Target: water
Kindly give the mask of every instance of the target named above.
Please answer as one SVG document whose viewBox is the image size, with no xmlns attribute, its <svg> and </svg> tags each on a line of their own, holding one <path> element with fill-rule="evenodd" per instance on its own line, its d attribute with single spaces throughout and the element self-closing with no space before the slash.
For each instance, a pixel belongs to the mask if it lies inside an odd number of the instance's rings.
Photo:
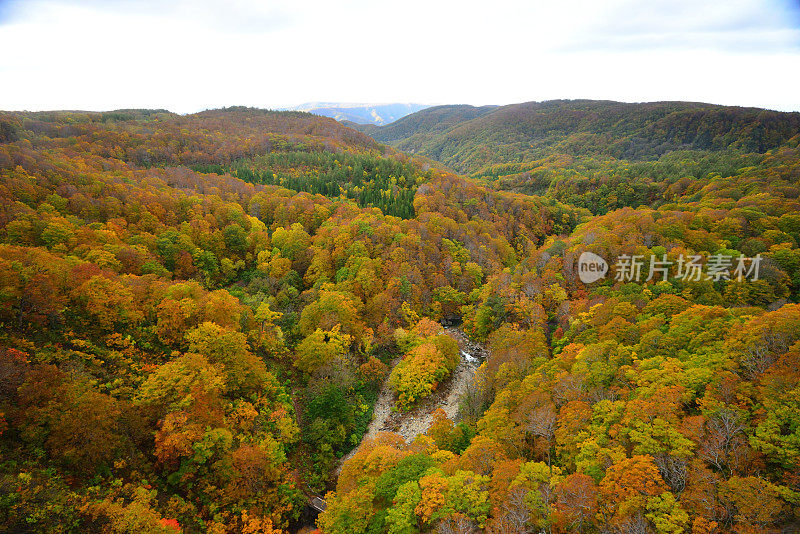
<svg viewBox="0 0 800 534">
<path fill-rule="evenodd" d="M 471 364 L 475 364 L 479 361 L 477 357 L 472 355 L 467 352 L 463 350 L 462 349 L 461 354 L 464 360 Z"/>
</svg>

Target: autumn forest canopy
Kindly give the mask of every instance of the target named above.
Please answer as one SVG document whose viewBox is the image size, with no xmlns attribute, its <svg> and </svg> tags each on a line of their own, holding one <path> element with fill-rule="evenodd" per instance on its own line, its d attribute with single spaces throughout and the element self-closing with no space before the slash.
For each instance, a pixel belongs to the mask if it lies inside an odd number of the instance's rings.
<svg viewBox="0 0 800 534">
<path fill-rule="evenodd" d="M 424 109 L 385 126 L 345 124 L 309 113 L 234 107 L 181 116 L 164 110 L 0 112 L 0 532 L 202 533 L 463 533 L 774 533 L 800 530 L 800 114 L 682 102 L 631 104 L 601 101 L 552 101 L 498 107 L 440 106 Z M 462 377 L 466 342 L 483 352 L 459 396 L 455 415 L 428 409 Z M 393 421 L 430 420 L 414 439 L 369 428 L 388 394 Z M 709 266 L 731 257 L 730 275 L 689 277 L 674 269 L 649 277 L 662 264 L 684 267 L 684 257 Z M 578 262 L 585 251 L 607 260 L 611 270 L 597 282 L 583 282 Z M 640 257 L 642 277 L 615 276 L 614 263 Z M 735 276 L 736 261 L 746 259 L 747 276 Z M 309 506 L 316 497 L 325 500 L 323 513 Z"/>
</svg>

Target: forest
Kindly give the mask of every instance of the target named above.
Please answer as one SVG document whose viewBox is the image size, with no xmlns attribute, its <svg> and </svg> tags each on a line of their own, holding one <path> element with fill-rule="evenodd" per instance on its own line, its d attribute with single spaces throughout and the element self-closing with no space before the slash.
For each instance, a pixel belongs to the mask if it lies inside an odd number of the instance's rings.
<svg viewBox="0 0 800 534">
<path fill-rule="evenodd" d="M 0 531 L 72 533 L 478 533 L 780 533 L 800 528 L 800 114 L 689 103 L 624 104 L 592 101 L 555 101 L 499 107 L 437 106 L 363 133 L 315 114 L 234 107 L 181 116 L 164 110 L 0 112 Z M 453 418 L 437 412 L 426 433 L 409 442 L 391 431 L 363 440 L 380 392 L 388 386 L 399 418 L 422 410 L 459 366 L 459 346 L 441 325 L 454 325 L 488 350 Z M 578 260 L 587 251 L 614 264 L 608 277 L 584 284 Z M 723 257 L 748 259 L 746 276 L 712 269 Z M 658 266 L 683 264 L 692 257 L 709 268 L 696 278 Z M 643 258 L 641 278 L 613 274 L 624 258 Z M 327 504 L 318 516 L 307 507 L 315 495 Z"/>
</svg>

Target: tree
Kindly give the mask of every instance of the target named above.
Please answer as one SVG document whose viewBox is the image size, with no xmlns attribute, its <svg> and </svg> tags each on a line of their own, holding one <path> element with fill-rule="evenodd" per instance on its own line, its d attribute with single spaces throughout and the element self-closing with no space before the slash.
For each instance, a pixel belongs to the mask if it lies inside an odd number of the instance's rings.
<svg viewBox="0 0 800 534">
<path fill-rule="evenodd" d="M 353 295 L 345 292 L 330 290 L 322 290 L 316 300 L 304 308 L 301 313 L 298 328 L 303 335 L 309 335 L 318 329 L 330 331 L 338 325 L 342 333 L 352 336 L 355 341 L 359 341 L 363 332 L 364 326 L 360 318 L 360 303 Z"/>
<path fill-rule="evenodd" d="M 282 255 L 292 260 L 299 260 L 301 254 L 309 250 L 311 243 L 311 237 L 305 230 L 302 224 L 295 223 L 288 227 L 280 227 L 275 230 L 271 236 L 272 244 L 280 250 Z"/>
<path fill-rule="evenodd" d="M 750 376 L 757 376 L 763 373 L 800 338 L 800 305 L 794 304 L 787 304 L 779 309 L 753 318 L 746 324 L 732 335 L 728 343 L 730 350 L 737 354 L 740 363 Z"/>
<path fill-rule="evenodd" d="M 392 508 L 389 509 L 386 517 L 386 521 L 388 528 L 388 533 L 393 534 L 412 534 L 418 532 L 417 523 L 416 510 L 420 505 L 423 498 L 420 491 L 420 485 L 415 481 L 409 481 L 399 487 L 394 500 Z"/>
<path fill-rule="evenodd" d="M 433 473 L 420 478 L 419 483 L 420 492 L 418 502 L 414 510 L 421 523 L 425 524 L 429 524 L 435 515 L 447 504 L 446 499 L 448 488 L 448 480 L 439 473 Z"/>
<path fill-rule="evenodd" d="M 136 396 L 136 402 L 140 404 L 155 404 L 171 411 L 188 408 L 194 401 L 198 394 L 209 396 L 214 396 L 225 392 L 225 376 L 219 366 L 212 366 L 203 355 L 191 353 L 181 355 L 177 358 L 158 367 L 154 372 L 150 374 L 140 388 Z"/>
<path fill-rule="evenodd" d="M 624 521 L 634 518 L 637 513 L 642 513 L 646 508 L 649 498 L 667 492 L 667 488 L 651 456 L 647 455 L 638 455 L 622 460 L 609 467 L 599 485 L 601 500 L 600 512 L 607 521 L 614 522 Z"/>
<path fill-rule="evenodd" d="M 651 497 L 647 503 L 647 512 L 645 516 L 655 527 L 656 531 L 658 532 L 679 534 L 685 532 L 689 522 L 689 515 L 677 502 L 673 494 L 665 491 L 662 495 Z"/>
<path fill-rule="evenodd" d="M 576 473 L 567 476 L 556 488 L 555 493 L 555 524 L 560 531 L 568 532 L 575 528 L 579 532 L 583 532 L 585 528 L 591 526 L 598 507 L 599 493 L 594 479 L 584 474 Z"/>
<path fill-rule="evenodd" d="M 436 529 L 437 534 L 475 534 L 479 532 L 477 524 L 471 519 L 463 514 L 455 513 L 441 520 Z"/>
<path fill-rule="evenodd" d="M 268 302 L 261 302 L 254 315 L 254 319 L 258 327 L 250 331 L 250 337 L 256 347 L 260 348 L 273 355 L 281 356 L 285 349 L 284 337 L 281 327 L 276 324 L 283 317 L 282 313 L 271 310 Z"/>
<path fill-rule="evenodd" d="M 552 466 L 552 458 L 554 443 L 555 432 L 557 427 L 557 417 L 555 405 L 551 403 L 548 403 L 537 407 L 526 416 L 523 426 L 524 430 L 533 436 L 545 440 L 546 446 L 546 454 L 548 466 Z"/>
<path fill-rule="evenodd" d="M 295 366 L 302 371 L 309 374 L 314 372 L 322 366 L 328 364 L 334 364 L 342 359 L 347 352 L 351 342 L 351 335 L 340 333 L 339 325 L 335 325 L 331 331 L 324 331 L 318 328 L 312 333 L 305 337 L 297 347 L 295 355 Z"/>
<path fill-rule="evenodd" d="M 415 341 L 408 344 L 412 347 L 402 360 L 392 371 L 389 377 L 389 383 L 398 395 L 398 406 L 402 409 L 409 409 L 421 399 L 431 394 L 438 384 L 442 380 L 454 370 L 459 360 L 457 343 L 449 336 L 443 335 L 436 335 L 425 338 L 418 346 Z"/>
<path fill-rule="evenodd" d="M 746 427 L 741 413 L 734 408 L 723 406 L 711 414 L 706 424 L 706 434 L 697 453 L 700 458 L 724 472 L 730 472 L 733 467 L 738 465 L 748 446 L 744 431 Z"/>
<path fill-rule="evenodd" d="M 531 523 L 532 517 L 529 505 L 528 498 L 529 490 L 522 486 L 516 486 L 509 490 L 506 498 L 494 512 L 495 517 L 490 526 L 492 532 L 500 534 L 528 534 L 534 532 Z"/>
<path fill-rule="evenodd" d="M 274 377 L 267 371 L 263 361 L 252 354 L 248 349 L 246 337 L 243 333 L 228 330 L 212 322 L 204 322 L 186 334 L 190 352 L 201 354 L 207 358 L 209 362 L 223 365 L 229 391 L 258 391 L 271 385 L 274 381 Z"/>
<path fill-rule="evenodd" d="M 433 420 L 427 432 L 430 437 L 433 438 L 438 448 L 442 450 L 448 450 L 457 454 L 461 453 L 469 444 L 474 434 L 474 430 L 462 421 L 455 425 L 447 416 L 443 409 L 438 409 L 433 415 Z"/>
<path fill-rule="evenodd" d="M 20 405 L 23 409 L 22 433 L 27 440 L 44 444 L 50 454 L 66 467 L 84 477 L 92 476 L 98 468 L 109 465 L 126 443 L 125 438 L 120 433 L 120 417 L 125 406 L 114 398 L 97 391 L 86 381 L 71 381 L 54 369 L 47 367 L 39 367 L 30 373 L 20 389 Z"/>
<path fill-rule="evenodd" d="M 197 302 L 190 298 L 185 298 L 178 300 L 171 298 L 165 298 L 157 307 L 157 317 L 156 332 L 160 340 L 165 343 L 173 344 L 177 344 L 184 341 L 185 334 L 188 329 L 196 325 L 196 319 L 199 307 Z"/>
<path fill-rule="evenodd" d="M 743 477 L 733 476 L 720 486 L 719 496 L 728 513 L 729 517 L 743 528 L 754 532 L 758 530 L 763 531 L 776 522 L 785 509 L 785 505 L 781 498 L 781 493 L 778 488 L 769 482 L 757 477 Z"/>
<path fill-rule="evenodd" d="M 494 440 L 488 437 L 478 435 L 475 437 L 460 457 L 460 463 L 463 468 L 482 475 L 490 475 L 497 463 L 507 459 L 502 447 Z"/>
<path fill-rule="evenodd" d="M 790 470 L 795 469 L 800 461 L 800 390 L 794 389 L 785 395 L 768 400 L 769 409 L 750 437 L 750 445 L 766 454 L 772 461 L 780 464 L 784 469 Z"/>
<path fill-rule="evenodd" d="M 156 507 L 157 490 L 142 487 L 137 487 L 132 490 L 129 498 L 119 498 L 115 500 L 108 498 L 87 504 L 85 512 L 99 523 L 105 523 L 107 531 L 116 534 L 131 534 L 136 532 L 150 534 L 175 534 L 181 532 L 181 527 L 177 520 L 161 517 Z"/>
<path fill-rule="evenodd" d="M 135 324 L 143 318 L 141 311 L 135 303 L 134 297 L 130 290 L 119 281 L 98 275 L 91 278 L 74 291 L 75 296 L 81 302 L 89 317 L 103 330 L 111 330 L 116 324 Z"/>
<path fill-rule="evenodd" d="M 242 314 L 243 308 L 238 299 L 225 290 L 217 290 L 209 293 L 205 298 L 203 304 L 203 316 L 205 321 L 209 321 L 214 323 L 221 327 L 232 330 L 238 330 L 240 327 L 240 319 Z"/>
</svg>

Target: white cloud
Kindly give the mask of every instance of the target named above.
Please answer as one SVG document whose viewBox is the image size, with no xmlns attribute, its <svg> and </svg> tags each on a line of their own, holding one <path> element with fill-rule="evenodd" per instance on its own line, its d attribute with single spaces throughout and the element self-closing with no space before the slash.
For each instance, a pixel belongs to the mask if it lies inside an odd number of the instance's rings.
<svg viewBox="0 0 800 534">
<path fill-rule="evenodd" d="M 276 107 L 311 101 L 403 102 L 497 104 L 555 98 L 600 98 L 629 101 L 688 100 L 800 110 L 797 88 L 800 83 L 800 34 L 797 13 L 777 0 L 770 7 L 751 0 L 661 0 L 653 2 L 565 0 L 557 3 L 497 0 L 493 2 L 410 0 L 404 2 L 346 1 L 232 1 L 35 0 L 4 5 L 0 18 L 0 50 L 13 52 L 0 55 L 0 109 L 101 109 L 155 107 L 184 112 L 229 105 Z"/>
</svg>

